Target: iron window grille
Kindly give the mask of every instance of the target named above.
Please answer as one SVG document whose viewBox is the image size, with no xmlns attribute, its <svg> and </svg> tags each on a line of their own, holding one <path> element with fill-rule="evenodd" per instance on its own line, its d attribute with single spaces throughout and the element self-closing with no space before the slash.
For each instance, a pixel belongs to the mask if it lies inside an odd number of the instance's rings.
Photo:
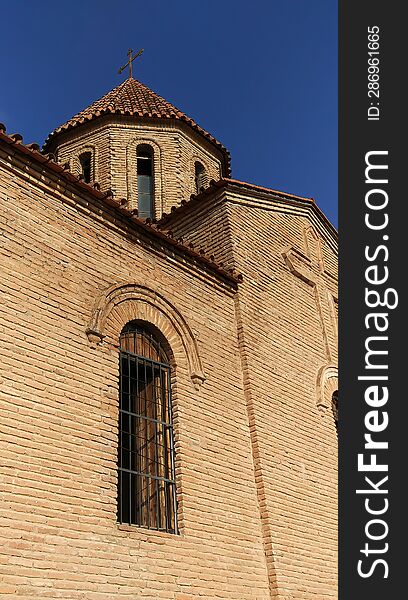
<svg viewBox="0 0 408 600">
<path fill-rule="evenodd" d="M 118 472 L 118 522 L 171 533 L 177 533 L 177 513 L 174 456 L 174 446 L 171 401 L 171 371 L 168 358 L 160 342 L 154 334 L 134 323 L 130 323 L 123 330 L 120 337 L 120 396 L 119 419 Z"/>
</svg>

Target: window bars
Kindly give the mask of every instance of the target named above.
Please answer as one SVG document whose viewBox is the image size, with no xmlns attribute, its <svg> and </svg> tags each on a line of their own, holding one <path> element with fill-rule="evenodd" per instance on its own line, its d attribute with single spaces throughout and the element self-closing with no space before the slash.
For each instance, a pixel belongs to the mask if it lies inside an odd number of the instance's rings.
<svg viewBox="0 0 408 600">
<path fill-rule="evenodd" d="M 123 330 L 120 339 L 120 397 L 119 420 L 118 473 L 118 522 L 177 534 L 176 500 L 173 431 L 171 404 L 171 377 L 169 361 L 159 341 L 152 333 L 136 324 L 130 323 Z"/>
</svg>

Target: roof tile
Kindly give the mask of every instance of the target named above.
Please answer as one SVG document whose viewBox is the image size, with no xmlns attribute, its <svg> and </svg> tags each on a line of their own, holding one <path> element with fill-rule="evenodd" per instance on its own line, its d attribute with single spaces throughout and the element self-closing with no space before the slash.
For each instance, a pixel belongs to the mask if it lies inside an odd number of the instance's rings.
<svg viewBox="0 0 408 600">
<path fill-rule="evenodd" d="M 224 153 L 228 172 L 230 157 L 226 148 L 209 133 L 199 126 L 196 122 L 166 100 L 137 80 L 129 78 L 112 90 L 57 128 L 50 134 L 45 142 L 44 146 L 45 150 L 52 139 L 58 134 L 98 117 L 108 113 L 142 117 L 172 119 L 183 121 L 215 145 Z"/>
</svg>

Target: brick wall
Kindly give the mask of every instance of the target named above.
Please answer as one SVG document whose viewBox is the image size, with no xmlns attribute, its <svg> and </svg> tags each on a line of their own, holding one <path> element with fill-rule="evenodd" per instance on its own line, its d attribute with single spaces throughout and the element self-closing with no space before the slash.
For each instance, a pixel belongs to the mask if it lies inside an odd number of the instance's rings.
<svg viewBox="0 0 408 600">
<path fill-rule="evenodd" d="M 206 250 L 244 274 L 236 299 L 236 311 L 248 414 L 250 422 L 252 445 L 269 578 L 273 596 L 283 600 L 337 598 L 337 439 L 330 403 L 330 395 L 337 386 L 335 366 L 337 359 L 336 267 L 337 263 L 336 240 L 331 229 L 307 201 L 289 200 L 251 186 L 245 189 L 232 183 L 195 201 L 173 214 L 165 225 L 179 235 L 200 243 L 206 240 Z M 322 391 L 322 373 L 330 373 L 330 381 Z M 220 232 L 228 232 L 223 244 Z"/>
<path fill-rule="evenodd" d="M 0 377 L 0 473 L 1 477 L 0 532 L 0 593 L 2 597 L 95 600 L 135 598 L 181 600 L 208 598 L 265 600 L 270 597 L 254 476 L 251 445 L 236 330 L 233 286 L 189 259 L 131 226 L 122 216 L 46 169 L 28 165 L 8 150 L 0 154 L 1 237 L 0 242 L 1 295 L 0 342 L 2 359 Z M 176 373 L 174 395 L 180 535 L 165 534 L 116 524 L 116 466 L 118 398 L 118 334 L 131 317 L 154 321 L 170 342 L 175 359 Z M 150 289 L 148 297 L 121 296 L 107 316 L 102 346 L 87 337 L 86 330 L 108 289 L 131 284 L 138 290 Z M 206 379 L 201 386 L 192 380 L 191 345 L 177 326 L 177 314 L 189 326 Z M 165 298 L 164 309 L 158 299 Z"/>
<path fill-rule="evenodd" d="M 131 597 L 188 600 L 203 598 L 276 600 L 336 598 L 337 467 L 337 439 L 330 407 L 330 395 L 336 388 L 337 330 L 336 241 L 331 227 L 310 203 L 230 183 L 174 212 L 167 223 L 177 237 L 184 236 L 244 274 L 244 282 L 238 288 L 129 222 L 125 218 L 45 168 L 38 168 L 8 150 L 0 154 L 1 235 L 0 239 L 1 299 L 0 445 L 2 488 L 0 543 L 0 593 L 7 597 L 33 597 L 100 600 Z M 116 524 L 116 480 L 118 337 L 123 324 L 135 317 L 155 324 L 168 339 L 174 356 L 174 391 L 180 535 L 164 534 Z M 118 124 L 116 150 L 110 143 L 97 149 L 119 168 L 123 162 L 123 133 Z M 86 331 L 96 318 L 104 336 L 102 344 Z M 95 131 L 93 140 L 84 137 L 78 141 L 78 149 L 98 144 Z M 173 172 L 163 189 L 183 175 Z M 197 375 L 201 368 L 207 378 L 201 386 Z"/>
<path fill-rule="evenodd" d="M 126 198 L 132 208 L 137 208 L 137 181 L 136 148 L 138 144 L 148 144 L 154 149 L 154 173 L 155 217 L 160 218 L 163 212 L 169 212 L 173 205 L 179 205 L 182 199 L 189 199 L 190 195 L 195 192 L 194 177 L 195 173 L 194 168 L 195 161 L 201 162 L 206 170 L 206 180 L 219 179 L 222 173 L 220 152 L 185 125 L 179 122 L 151 120 L 151 123 L 133 118 L 122 118 L 103 117 L 91 124 L 77 128 L 58 137 L 51 145 L 50 149 L 57 154 L 60 163 L 69 162 L 72 172 L 80 174 L 78 156 L 85 150 L 95 148 L 95 178 L 101 185 L 102 190 L 111 188 L 115 196 Z"/>
</svg>

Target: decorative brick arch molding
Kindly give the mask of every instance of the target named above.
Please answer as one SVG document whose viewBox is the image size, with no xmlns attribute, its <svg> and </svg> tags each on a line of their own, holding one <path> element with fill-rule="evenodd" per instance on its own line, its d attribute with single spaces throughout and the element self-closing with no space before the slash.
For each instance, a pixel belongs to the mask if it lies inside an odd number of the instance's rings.
<svg viewBox="0 0 408 600">
<path fill-rule="evenodd" d="M 205 381 L 205 377 L 195 338 L 189 326 L 178 310 L 167 300 L 155 291 L 144 286 L 135 284 L 123 284 L 110 287 L 99 299 L 94 309 L 92 317 L 86 332 L 89 340 L 94 346 L 99 345 L 106 340 L 113 346 L 117 346 L 121 330 L 127 322 L 134 320 L 144 321 L 152 324 L 163 334 L 171 348 L 176 365 L 187 363 L 188 370 L 192 381 L 196 389 Z"/>
<path fill-rule="evenodd" d="M 318 373 L 316 390 L 317 394 L 317 407 L 320 412 L 325 412 L 332 407 L 332 396 L 334 392 L 338 390 L 338 371 L 337 366 L 331 364 L 321 367 Z"/>
</svg>

